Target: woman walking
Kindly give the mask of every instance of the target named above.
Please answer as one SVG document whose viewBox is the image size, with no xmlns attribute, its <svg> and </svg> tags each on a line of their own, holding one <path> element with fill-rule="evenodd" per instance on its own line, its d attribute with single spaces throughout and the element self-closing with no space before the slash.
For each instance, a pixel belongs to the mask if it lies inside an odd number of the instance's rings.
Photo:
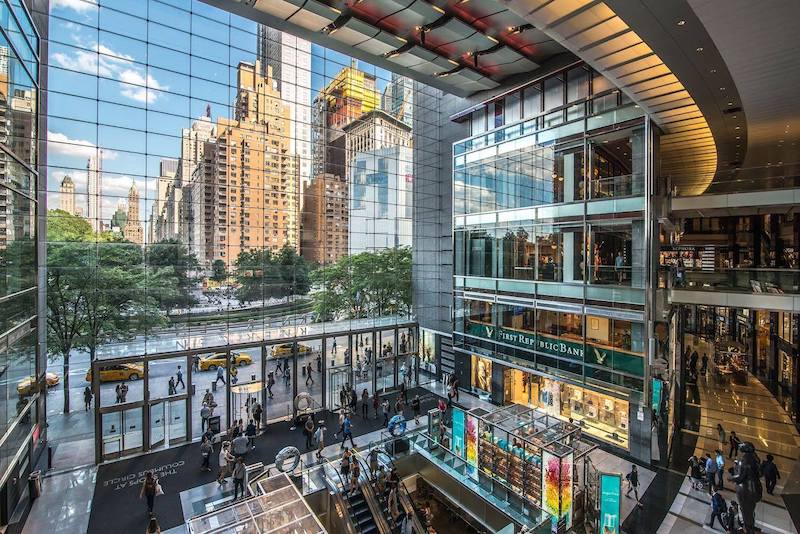
<svg viewBox="0 0 800 534">
<path fill-rule="evenodd" d="M 151 515 L 153 514 L 155 496 L 158 494 L 163 494 L 163 491 L 159 491 L 161 487 L 152 471 L 148 471 L 145 476 L 145 480 L 140 491 L 140 499 L 145 498 L 146 499 L 148 514 Z"/>
</svg>

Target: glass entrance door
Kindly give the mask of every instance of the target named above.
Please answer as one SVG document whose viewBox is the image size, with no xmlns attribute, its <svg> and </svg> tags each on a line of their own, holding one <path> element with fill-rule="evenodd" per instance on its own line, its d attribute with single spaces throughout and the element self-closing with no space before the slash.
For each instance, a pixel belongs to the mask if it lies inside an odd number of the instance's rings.
<svg viewBox="0 0 800 534">
<path fill-rule="evenodd" d="M 159 402 L 150 406 L 150 449 L 164 445 L 166 434 L 165 403 Z"/>
<path fill-rule="evenodd" d="M 123 427 L 122 434 L 122 445 L 123 453 L 127 453 L 136 452 L 142 450 L 143 444 L 143 412 L 141 407 L 137 407 L 122 411 L 122 423 Z"/>
<path fill-rule="evenodd" d="M 121 455 L 122 447 L 121 412 L 101 413 L 102 443 L 101 454 L 103 460 L 107 460 L 117 458 Z"/>
<path fill-rule="evenodd" d="M 168 403 L 167 410 L 169 414 L 168 435 L 168 442 L 170 445 L 187 440 L 186 405 L 187 400 L 173 400 Z"/>
<path fill-rule="evenodd" d="M 341 408 L 340 392 L 345 385 L 351 385 L 350 365 L 345 365 L 328 369 L 328 381 L 327 386 L 328 400 L 327 405 L 331 410 L 335 410 Z"/>
</svg>

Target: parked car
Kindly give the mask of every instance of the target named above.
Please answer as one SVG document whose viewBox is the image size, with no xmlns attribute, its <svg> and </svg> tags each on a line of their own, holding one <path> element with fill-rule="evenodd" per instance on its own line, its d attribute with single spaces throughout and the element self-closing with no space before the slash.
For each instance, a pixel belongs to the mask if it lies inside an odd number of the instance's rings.
<svg viewBox="0 0 800 534">
<path fill-rule="evenodd" d="M 30 376 L 20 381 L 17 386 L 18 394 L 22 397 L 28 396 L 33 394 L 36 388 L 35 383 L 35 376 Z M 46 372 L 46 382 L 48 388 L 56 386 L 60 381 L 60 377 L 56 373 Z"/>
<path fill-rule="evenodd" d="M 144 376 L 144 368 L 142 364 L 134 363 L 122 364 L 106 366 L 102 367 L 100 373 L 100 382 L 106 382 L 132 380 L 138 380 Z M 92 373 L 90 368 L 85 376 L 86 382 L 91 382 L 92 378 Z"/>
<path fill-rule="evenodd" d="M 205 356 L 200 359 L 198 366 L 200 371 L 215 370 L 219 367 L 226 367 L 226 352 L 217 352 L 210 355 Z M 248 354 L 242 353 L 231 352 L 231 359 L 233 367 L 252 364 L 252 358 Z"/>
</svg>

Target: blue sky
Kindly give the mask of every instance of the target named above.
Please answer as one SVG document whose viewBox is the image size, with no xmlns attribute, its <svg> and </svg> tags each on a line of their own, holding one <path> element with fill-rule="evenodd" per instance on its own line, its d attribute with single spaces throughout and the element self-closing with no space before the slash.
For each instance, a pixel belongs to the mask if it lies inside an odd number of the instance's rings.
<svg viewBox="0 0 800 534">
<path fill-rule="evenodd" d="M 180 128 L 186 128 L 211 105 L 213 119 L 232 116 L 231 105 L 235 95 L 236 67 L 239 61 L 255 61 L 256 24 L 197 1 L 185 0 L 113 0 L 96 2 L 92 0 L 51 0 L 49 57 L 48 132 L 49 138 L 48 165 L 49 208 L 58 208 L 58 186 L 66 173 L 72 176 L 77 188 L 76 205 L 86 207 L 86 161 L 99 145 L 104 151 L 103 168 L 103 218 L 110 218 L 120 198 L 124 198 L 131 183 L 135 182 L 142 198 L 140 210 L 143 220 L 149 215 L 161 158 L 180 156 Z M 351 60 L 348 56 L 312 44 L 312 97 Z M 390 78 L 390 72 L 359 61 L 359 68 L 377 76 L 380 92 Z"/>
</svg>

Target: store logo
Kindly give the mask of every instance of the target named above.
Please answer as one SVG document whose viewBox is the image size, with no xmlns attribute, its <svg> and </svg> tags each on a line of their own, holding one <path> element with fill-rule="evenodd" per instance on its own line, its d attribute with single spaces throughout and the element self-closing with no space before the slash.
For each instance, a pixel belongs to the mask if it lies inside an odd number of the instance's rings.
<svg viewBox="0 0 800 534">
<path fill-rule="evenodd" d="M 593 347 L 593 352 L 594 350 L 596 360 L 598 364 L 603 365 L 605 364 L 605 361 L 608 355 L 607 353 L 603 351 L 604 352 L 599 351 L 597 348 Z"/>
<path fill-rule="evenodd" d="M 493 337 L 494 329 L 489 327 L 486 327 L 486 333 L 487 337 L 491 338 Z"/>
</svg>

